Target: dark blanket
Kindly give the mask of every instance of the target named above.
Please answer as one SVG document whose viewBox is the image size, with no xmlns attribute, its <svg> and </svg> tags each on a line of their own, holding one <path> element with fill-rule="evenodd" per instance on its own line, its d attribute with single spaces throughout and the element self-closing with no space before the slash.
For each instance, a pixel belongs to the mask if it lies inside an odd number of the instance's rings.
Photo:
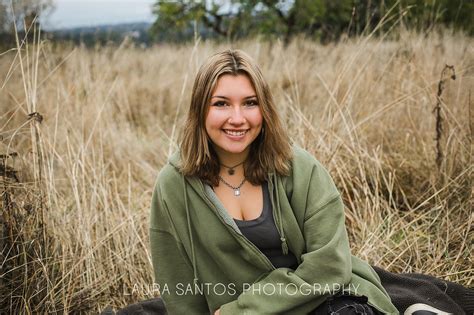
<svg viewBox="0 0 474 315">
<path fill-rule="evenodd" d="M 474 290 L 471 288 L 466 288 L 458 284 L 440 279 L 429 275 L 414 273 L 392 273 L 378 267 L 372 266 L 381 279 L 382 284 L 391 298 L 392 302 L 402 315 L 411 306 L 417 304 L 424 304 L 434 308 L 439 311 L 455 314 L 463 314 L 474 315 Z M 432 313 L 422 313 L 425 314 L 440 314 L 432 311 Z M 412 312 L 407 313 L 412 315 Z"/>
<path fill-rule="evenodd" d="M 160 297 L 148 300 L 139 302 L 135 304 L 131 304 L 124 308 L 119 310 L 115 313 L 111 307 L 107 307 L 104 311 L 99 314 L 102 315 L 165 315 L 167 314 L 164 303 Z"/>
<path fill-rule="evenodd" d="M 474 315 L 474 290 L 471 288 L 466 288 L 458 284 L 427 275 L 415 273 L 392 273 L 380 268 L 373 266 L 374 269 L 379 276 L 383 285 L 400 314 L 411 315 L 434 315 L 443 312 L 458 315 L 466 314 L 469 315 Z M 163 301 L 159 298 L 155 298 L 127 306 L 116 313 L 109 307 L 102 312 L 101 315 L 166 315 L 166 310 Z"/>
</svg>

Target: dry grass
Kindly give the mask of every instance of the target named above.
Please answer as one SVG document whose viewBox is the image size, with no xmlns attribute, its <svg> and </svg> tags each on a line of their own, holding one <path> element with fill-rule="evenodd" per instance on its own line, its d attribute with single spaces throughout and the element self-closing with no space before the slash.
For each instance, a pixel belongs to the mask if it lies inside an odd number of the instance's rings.
<svg viewBox="0 0 474 315">
<path fill-rule="evenodd" d="M 150 199 L 157 172 L 173 150 L 190 96 L 192 81 L 199 65 L 207 56 L 228 45 L 203 42 L 181 46 L 163 45 L 144 50 L 127 45 L 89 50 L 82 48 L 52 48 L 51 42 L 39 42 L 0 55 L 0 134 L 2 214 L 1 313 L 96 312 L 108 304 L 120 306 L 154 296 L 147 229 Z M 366 37 L 324 46 L 304 40 L 296 40 L 286 47 L 278 42 L 243 41 L 232 45 L 246 51 L 259 61 L 273 91 L 282 117 L 292 138 L 317 156 L 332 174 L 346 201 L 347 224 L 354 253 L 372 263 L 397 272 L 423 272 L 471 286 L 474 281 L 473 257 L 472 168 L 471 156 L 473 125 L 472 96 L 474 65 L 473 39 L 459 34 L 432 34 L 425 36 L 401 32 L 399 41 Z M 437 103 L 441 105 L 442 129 L 439 142 L 444 158 L 439 168 L 436 163 L 436 119 L 433 110 Z M 454 66 L 457 79 L 443 78 L 444 89 L 439 99 L 437 94 L 440 75 L 446 64 Z"/>
</svg>

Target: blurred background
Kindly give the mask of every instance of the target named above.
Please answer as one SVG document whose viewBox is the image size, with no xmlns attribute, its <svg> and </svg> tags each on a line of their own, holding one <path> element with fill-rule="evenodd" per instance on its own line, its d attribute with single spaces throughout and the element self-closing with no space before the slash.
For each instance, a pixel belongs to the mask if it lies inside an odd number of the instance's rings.
<svg viewBox="0 0 474 315">
<path fill-rule="evenodd" d="M 429 1 L 413 0 L 340 0 L 336 1 L 322 0 L 219 0 L 194 1 L 184 0 L 135 0 L 0 0 L 0 31 L 3 35 L 3 41 L 12 41 L 13 23 L 15 20 L 17 29 L 21 31 L 30 27 L 32 23 L 42 26 L 43 31 L 48 33 L 47 38 L 58 41 L 71 41 L 77 44 L 93 45 L 99 43 L 121 42 L 126 36 L 138 44 L 149 45 L 153 43 L 166 41 L 179 42 L 188 41 L 198 36 L 204 39 L 232 40 L 253 36 L 260 36 L 264 38 L 282 38 L 287 42 L 292 36 L 303 35 L 308 38 L 325 42 L 339 39 L 343 36 L 353 36 L 370 33 L 376 29 L 380 33 L 389 29 L 398 22 L 407 28 L 427 32 L 437 25 L 463 31 L 472 36 L 474 32 L 474 5 L 472 1 L 458 0 L 433 0 Z"/>
</svg>

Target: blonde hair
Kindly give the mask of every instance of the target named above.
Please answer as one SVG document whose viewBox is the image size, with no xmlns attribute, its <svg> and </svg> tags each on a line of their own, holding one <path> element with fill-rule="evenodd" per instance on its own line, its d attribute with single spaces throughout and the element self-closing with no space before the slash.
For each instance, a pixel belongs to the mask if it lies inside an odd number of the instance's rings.
<svg viewBox="0 0 474 315">
<path fill-rule="evenodd" d="M 248 158 L 244 164 L 244 170 L 247 180 L 253 184 L 260 184 L 266 180 L 268 172 L 274 172 L 283 176 L 288 175 L 290 167 L 291 147 L 288 136 L 284 129 L 278 116 L 270 90 L 259 68 L 252 58 L 242 51 L 229 49 L 211 56 L 200 68 L 196 76 L 193 87 L 191 100 L 185 125 L 180 143 L 181 161 L 181 172 L 187 176 L 196 176 L 207 183 L 217 187 L 219 181 L 218 176 L 220 168 L 219 160 L 212 146 L 211 141 L 205 129 L 205 122 L 210 104 L 211 97 L 220 76 L 224 74 L 238 75 L 243 74 L 249 78 L 254 88 L 263 118 L 262 130 L 257 138 L 252 142 Z"/>
</svg>

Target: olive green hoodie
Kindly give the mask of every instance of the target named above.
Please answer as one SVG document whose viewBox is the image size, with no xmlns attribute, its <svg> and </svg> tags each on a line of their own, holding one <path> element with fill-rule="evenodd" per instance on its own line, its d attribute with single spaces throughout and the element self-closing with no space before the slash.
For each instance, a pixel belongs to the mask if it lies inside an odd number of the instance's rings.
<svg viewBox="0 0 474 315">
<path fill-rule="evenodd" d="M 308 314 L 329 296 L 339 291 L 368 297 L 369 304 L 386 314 L 398 314 L 397 310 L 392 304 L 377 275 L 367 263 L 351 255 L 345 225 L 344 207 L 339 193 L 328 173 L 312 155 L 294 145 L 290 176 L 282 177 L 272 173 L 267 176 L 276 225 L 281 237 L 283 252 L 291 251 L 297 257 L 299 265 L 297 269 L 275 268 L 264 254 L 252 243 L 242 235 L 234 222 L 210 187 L 197 178 L 184 176 L 179 172 L 180 163 L 179 152 L 175 153 L 159 173 L 152 199 L 150 237 L 152 258 L 156 281 L 169 314 L 211 314 L 219 308 L 222 315 L 232 314 Z"/>
</svg>

